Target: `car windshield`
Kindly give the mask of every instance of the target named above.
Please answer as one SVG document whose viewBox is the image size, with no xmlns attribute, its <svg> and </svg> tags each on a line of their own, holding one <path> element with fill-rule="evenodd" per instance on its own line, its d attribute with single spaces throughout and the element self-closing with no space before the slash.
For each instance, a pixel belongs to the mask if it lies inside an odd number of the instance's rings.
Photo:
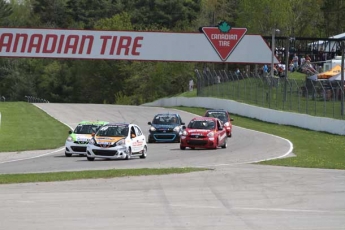
<svg viewBox="0 0 345 230">
<path fill-rule="evenodd" d="M 215 123 L 214 121 L 206 120 L 193 120 L 188 124 L 188 128 L 197 129 L 204 129 L 206 130 L 215 129 Z"/>
<path fill-rule="evenodd" d="M 100 125 L 95 125 L 90 124 L 86 125 L 79 125 L 75 128 L 74 133 L 77 134 L 89 134 L 96 133 L 100 127 Z"/>
<path fill-rule="evenodd" d="M 179 123 L 178 121 L 178 117 L 174 114 L 159 114 L 161 115 L 156 115 L 153 120 L 152 123 L 152 124 L 156 124 L 167 125 L 177 124 Z"/>
<path fill-rule="evenodd" d="M 99 129 L 96 135 L 99 136 L 116 137 L 124 137 L 128 136 L 128 126 L 103 126 L 103 127 Z"/>
<path fill-rule="evenodd" d="M 206 113 L 205 117 L 212 117 L 217 118 L 223 122 L 224 123 L 228 122 L 228 118 L 226 112 L 224 111 L 210 111 Z"/>
</svg>

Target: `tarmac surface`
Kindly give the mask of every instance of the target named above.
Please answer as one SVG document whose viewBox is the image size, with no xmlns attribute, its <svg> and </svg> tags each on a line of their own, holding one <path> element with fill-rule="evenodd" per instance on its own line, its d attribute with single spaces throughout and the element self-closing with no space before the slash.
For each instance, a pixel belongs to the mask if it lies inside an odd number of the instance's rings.
<svg viewBox="0 0 345 230">
<path fill-rule="evenodd" d="M 283 229 L 334 230 L 345 229 L 345 172 L 341 170 L 310 169 L 267 166 L 247 163 L 269 159 L 291 156 L 291 143 L 285 139 L 245 129 L 234 127 L 234 135 L 229 142 L 227 149 L 187 151 L 180 151 L 177 144 L 149 144 L 148 159 L 135 159 L 128 161 L 100 161 L 88 162 L 81 157 L 65 158 L 62 149 L 16 153 L 0 153 L 0 173 L 18 173 L 56 171 L 71 171 L 91 169 L 202 166 L 210 167 L 210 171 L 159 176 L 148 176 L 59 182 L 0 185 L 0 210 L 1 220 L 0 229 L 24 229 L 28 230 L 65 229 L 122 229 L 126 230 L 143 229 L 187 229 L 246 229 Z M 166 109 L 122 106 L 61 104 L 38 104 L 41 108 L 62 122 L 73 127 L 81 120 L 93 119 L 97 115 L 99 120 L 115 120 L 122 116 L 128 119 L 136 118 L 136 122 L 144 131 L 148 130 L 147 122 L 151 120 L 154 114 Z M 193 115 L 179 111 L 186 123 Z"/>
</svg>

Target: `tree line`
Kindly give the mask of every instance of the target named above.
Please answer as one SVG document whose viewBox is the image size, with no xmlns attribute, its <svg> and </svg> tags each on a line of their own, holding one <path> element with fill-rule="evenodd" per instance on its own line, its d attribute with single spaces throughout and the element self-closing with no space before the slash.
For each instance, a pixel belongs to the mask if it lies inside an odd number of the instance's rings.
<svg viewBox="0 0 345 230">
<path fill-rule="evenodd" d="M 311 37 L 327 37 L 344 32 L 345 15 L 341 13 L 345 6 L 345 0 L 96 0 L 0 0 L 0 27 L 9 27 L 84 29 L 151 31 L 198 32 L 200 26 L 215 26 L 221 21 L 226 21 L 233 27 L 248 27 L 248 34 L 270 35 L 273 28 L 279 28 L 282 36 Z M 194 68 L 203 68 L 209 65 L 213 68 L 235 68 L 235 65 L 187 63 L 149 62 L 106 60 L 73 60 L 0 58 L 0 94 L 11 100 L 23 100 L 28 95 L 45 99 L 51 102 L 82 103 L 98 103 L 139 104 L 160 98 L 179 94 L 188 90 L 188 83 L 190 79 L 196 80 L 194 74 Z"/>
</svg>

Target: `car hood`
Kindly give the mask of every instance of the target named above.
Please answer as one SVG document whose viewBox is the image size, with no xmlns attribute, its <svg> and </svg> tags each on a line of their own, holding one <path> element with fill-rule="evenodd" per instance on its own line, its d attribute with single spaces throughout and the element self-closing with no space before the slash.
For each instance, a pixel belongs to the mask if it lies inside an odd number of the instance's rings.
<svg viewBox="0 0 345 230">
<path fill-rule="evenodd" d="M 96 136 L 95 139 L 97 143 L 103 142 L 112 143 L 116 142 L 122 139 L 124 139 L 124 137 L 105 137 L 101 136 L 103 137 Z"/>
<path fill-rule="evenodd" d="M 70 135 L 73 139 L 73 141 L 87 141 L 91 139 L 92 135 L 90 134 L 72 134 Z"/>
<path fill-rule="evenodd" d="M 152 125 L 154 128 L 162 130 L 171 129 L 175 128 L 175 127 L 180 125 L 176 124 L 170 124 L 166 125 L 158 124 L 152 124 Z"/>
<path fill-rule="evenodd" d="M 205 135 L 212 131 L 214 130 L 210 130 L 206 129 L 208 130 L 202 129 L 187 129 L 187 132 L 190 134 L 205 134 Z"/>
</svg>

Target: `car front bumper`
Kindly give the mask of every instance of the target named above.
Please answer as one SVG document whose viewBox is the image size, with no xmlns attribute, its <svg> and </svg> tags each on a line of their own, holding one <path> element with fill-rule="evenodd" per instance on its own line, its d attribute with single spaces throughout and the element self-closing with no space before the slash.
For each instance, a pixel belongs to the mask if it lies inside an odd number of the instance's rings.
<svg viewBox="0 0 345 230">
<path fill-rule="evenodd" d="M 217 144 L 215 138 L 207 138 L 209 137 L 201 138 L 193 138 L 182 136 L 181 138 L 180 145 L 181 147 L 198 148 L 205 148 L 209 149 L 216 148 L 217 146 Z"/>
<path fill-rule="evenodd" d="M 75 154 L 82 155 L 86 155 L 87 145 L 87 143 L 79 142 L 66 141 L 65 144 L 65 152 L 69 154 Z"/>
<path fill-rule="evenodd" d="M 128 153 L 128 150 L 126 146 L 118 146 L 106 148 L 100 147 L 93 145 L 88 145 L 87 148 L 87 154 L 86 152 L 87 157 L 93 158 L 97 158 L 116 159 L 125 159 Z"/>
<path fill-rule="evenodd" d="M 167 133 L 161 132 L 151 132 L 148 136 L 148 141 L 151 142 L 180 142 L 180 137 L 182 133 L 178 132 L 165 132 Z"/>
</svg>

